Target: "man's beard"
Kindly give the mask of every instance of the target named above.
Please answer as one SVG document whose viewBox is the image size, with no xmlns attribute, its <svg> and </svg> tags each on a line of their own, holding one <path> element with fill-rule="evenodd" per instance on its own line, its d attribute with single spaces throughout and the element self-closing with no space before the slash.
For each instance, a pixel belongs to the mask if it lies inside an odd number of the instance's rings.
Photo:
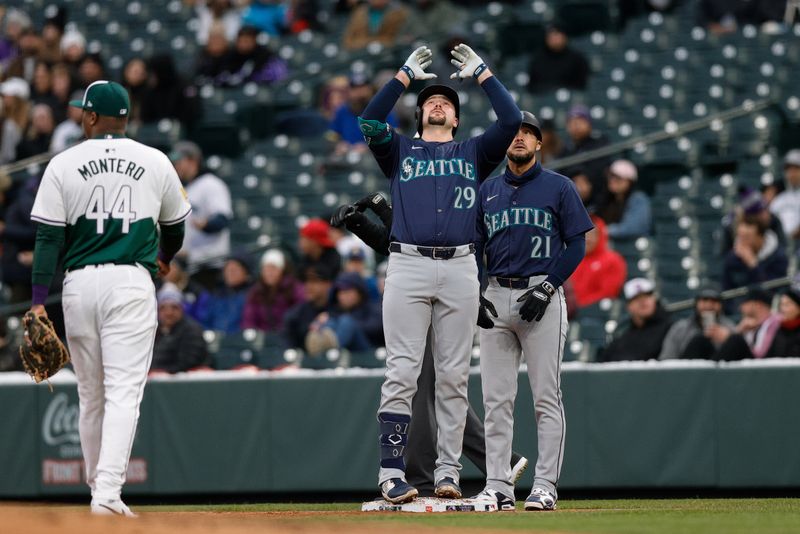
<svg viewBox="0 0 800 534">
<path fill-rule="evenodd" d="M 533 160 L 535 154 L 533 151 L 529 151 L 523 154 L 518 154 L 511 151 L 507 151 L 507 156 L 510 161 L 518 165 L 523 165 L 528 163 Z"/>
<path fill-rule="evenodd" d="M 429 114 L 428 123 L 430 125 L 445 125 L 446 123 L 446 118 L 447 117 L 442 114 L 437 114 L 436 116 L 430 115 Z"/>
</svg>

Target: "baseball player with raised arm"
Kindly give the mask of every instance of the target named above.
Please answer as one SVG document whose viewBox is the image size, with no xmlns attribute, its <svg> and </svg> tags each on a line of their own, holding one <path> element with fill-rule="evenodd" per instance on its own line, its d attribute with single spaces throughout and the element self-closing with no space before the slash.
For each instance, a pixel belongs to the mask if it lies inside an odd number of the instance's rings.
<svg viewBox="0 0 800 534">
<path fill-rule="evenodd" d="M 80 406 L 79 432 L 87 482 L 92 492 L 91 513 L 134 516 L 121 498 L 145 383 L 151 360 L 157 321 L 154 276 L 168 274 L 171 257 L 182 247 L 185 220 L 191 209 L 174 168 L 164 153 L 125 137 L 130 102 L 126 90 L 116 82 L 96 81 L 87 88 L 82 100 L 69 103 L 82 109 L 82 127 L 87 140 L 55 156 L 46 167 L 30 218 L 39 223 L 34 251 L 32 312 L 46 316 L 43 304 L 62 248 L 65 276 L 62 295 L 67 339 L 77 380 Z"/>
<path fill-rule="evenodd" d="M 510 464 L 513 430 L 513 413 L 520 363 L 524 357 L 534 401 L 538 448 L 533 488 L 524 505 L 526 510 L 555 510 L 557 500 L 557 484 L 563 458 L 565 425 L 560 386 L 560 368 L 567 331 L 566 305 L 562 286 L 583 258 L 585 250 L 584 234 L 594 227 L 571 180 L 541 166 L 535 159 L 543 139 L 538 121 L 533 114 L 523 111 L 522 123 L 507 152 L 508 162 L 504 174 L 486 180 L 479 192 L 476 247 L 480 263 L 485 251 L 488 282 L 479 310 L 482 385 L 485 413 L 487 480 L 485 489 L 478 497 L 496 501 L 499 510 L 515 510 L 514 485 Z"/>
<path fill-rule="evenodd" d="M 393 207 L 390 251 L 384 296 L 383 315 L 387 354 L 387 369 L 378 412 L 381 458 L 378 480 L 383 498 L 392 503 L 412 501 L 419 492 L 405 480 L 404 452 L 412 413 L 411 407 L 424 354 L 428 331 L 431 326 L 436 384 L 436 416 L 438 428 L 435 494 L 440 497 L 461 498 L 459 475 L 463 433 L 468 404 L 467 391 L 472 329 L 476 322 L 479 291 L 473 241 L 478 187 L 501 161 L 521 122 L 520 112 L 510 95 L 473 50 L 463 43 L 451 51 L 453 63 L 459 70 L 450 77 L 461 79 L 475 78 L 487 94 L 498 118 L 483 134 L 458 143 L 453 138 L 459 125 L 459 102 L 457 93 L 447 86 L 431 85 L 422 90 L 417 101 L 417 139 L 397 134 L 386 122 L 388 114 L 411 81 L 435 78 L 424 70 L 431 64 L 432 52 L 424 46 L 415 50 L 393 79 L 376 94 L 359 119 L 360 128 L 383 173 L 389 178 Z"/>
</svg>

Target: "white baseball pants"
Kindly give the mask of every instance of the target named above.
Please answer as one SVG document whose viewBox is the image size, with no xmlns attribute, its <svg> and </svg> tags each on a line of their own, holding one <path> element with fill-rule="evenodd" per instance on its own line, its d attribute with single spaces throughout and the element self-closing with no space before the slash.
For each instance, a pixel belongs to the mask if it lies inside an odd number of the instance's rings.
<svg viewBox="0 0 800 534">
<path fill-rule="evenodd" d="M 94 499 L 119 499 L 125 479 L 139 415 L 139 409 L 151 360 L 157 321 L 155 290 L 150 273 L 143 266 L 102 264 L 69 272 L 65 277 L 63 289 L 63 304 L 68 345 L 77 379 L 80 409 L 79 431 L 87 478 Z"/>
</svg>

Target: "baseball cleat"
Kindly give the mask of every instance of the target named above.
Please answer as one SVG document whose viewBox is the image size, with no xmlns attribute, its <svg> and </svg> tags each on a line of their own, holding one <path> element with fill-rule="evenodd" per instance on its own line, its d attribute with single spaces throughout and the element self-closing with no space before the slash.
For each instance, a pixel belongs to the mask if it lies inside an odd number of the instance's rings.
<svg viewBox="0 0 800 534">
<path fill-rule="evenodd" d="M 557 500 L 555 496 L 550 492 L 541 488 L 534 488 L 532 492 L 525 501 L 524 508 L 528 511 L 551 511 L 557 508 L 556 504 Z"/>
<path fill-rule="evenodd" d="M 91 512 L 94 515 L 114 515 L 128 517 L 139 517 L 131 511 L 120 499 L 112 500 L 95 500 L 93 499 L 90 506 Z"/>
<path fill-rule="evenodd" d="M 418 494 L 418 490 L 400 478 L 393 478 L 382 483 L 380 487 L 383 498 L 387 501 L 394 504 L 401 504 L 411 502 Z"/>
<path fill-rule="evenodd" d="M 482 492 L 472 498 L 479 501 L 484 502 L 496 503 L 498 511 L 515 511 L 515 503 L 514 499 L 500 492 L 490 489 L 484 489 Z"/>
<path fill-rule="evenodd" d="M 451 498 L 458 499 L 462 497 L 462 492 L 457 482 L 451 477 L 445 477 L 436 482 L 435 495 L 442 498 Z"/>
<path fill-rule="evenodd" d="M 519 481 L 528 466 L 528 460 L 524 457 L 520 457 L 516 464 L 512 465 L 512 483 L 515 484 Z"/>
</svg>

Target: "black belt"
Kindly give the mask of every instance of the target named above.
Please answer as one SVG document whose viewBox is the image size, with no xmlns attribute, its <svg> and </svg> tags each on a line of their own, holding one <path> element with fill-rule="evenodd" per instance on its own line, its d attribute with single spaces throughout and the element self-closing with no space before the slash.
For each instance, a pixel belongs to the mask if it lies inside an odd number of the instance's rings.
<svg viewBox="0 0 800 534">
<path fill-rule="evenodd" d="M 438 247 L 416 246 L 416 250 L 423 256 L 438 260 L 447 260 L 452 258 L 455 254 L 458 247 Z M 400 243 L 392 242 L 389 247 L 390 252 L 402 252 L 402 247 Z M 475 252 L 474 244 L 470 243 L 469 245 L 471 254 Z"/>
<path fill-rule="evenodd" d="M 534 276 L 546 275 L 548 273 L 541 272 L 537 272 L 528 277 L 495 277 L 499 285 L 503 287 L 514 289 L 525 289 L 529 287 L 529 279 Z"/>
</svg>

